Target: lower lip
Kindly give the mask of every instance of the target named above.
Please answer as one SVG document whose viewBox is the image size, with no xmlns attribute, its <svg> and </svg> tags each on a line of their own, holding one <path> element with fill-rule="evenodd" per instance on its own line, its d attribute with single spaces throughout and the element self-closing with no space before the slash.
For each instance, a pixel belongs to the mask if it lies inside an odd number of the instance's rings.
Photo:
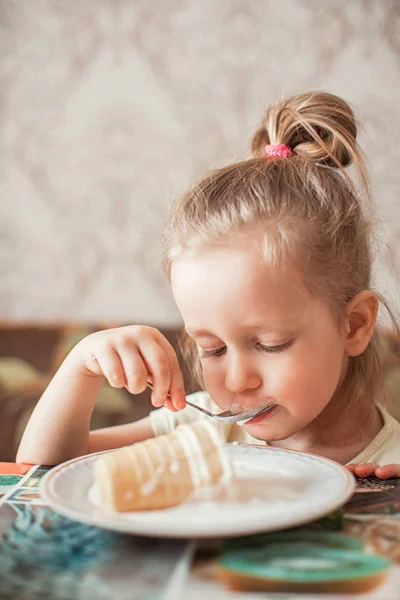
<svg viewBox="0 0 400 600">
<path fill-rule="evenodd" d="M 273 407 L 266 412 L 249 420 L 244 423 L 244 425 L 256 425 L 266 420 L 271 417 L 271 416 L 275 411 L 278 405 L 274 405 Z"/>
</svg>

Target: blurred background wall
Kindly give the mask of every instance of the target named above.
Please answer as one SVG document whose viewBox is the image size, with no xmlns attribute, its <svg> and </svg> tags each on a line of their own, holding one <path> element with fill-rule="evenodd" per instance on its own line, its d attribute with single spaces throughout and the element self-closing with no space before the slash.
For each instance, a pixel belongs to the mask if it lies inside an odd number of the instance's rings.
<svg viewBox="0 0 400 600">
<path fill-rule="evenodd" d="M 371 164 L 375 198 L 379 209 L 381 250 L 375 264 L 378 284 L 397 304 L 400 279 L 400 107 L 400 1 L 349 0 L 129 0 L 1 0 L 0 9 L 0 319 L 4 321 L 105 321 L 141 322 L 170 327 L 180 323 L 166 280 L 160 269 L 160 234 L 166 204 L 204 170 L 247 155 L 249 142 L 266 105 L 286 95 L 320 88 L 336 93 L 351 103 L 364 127 L 359 137 Z"/>
</svg>

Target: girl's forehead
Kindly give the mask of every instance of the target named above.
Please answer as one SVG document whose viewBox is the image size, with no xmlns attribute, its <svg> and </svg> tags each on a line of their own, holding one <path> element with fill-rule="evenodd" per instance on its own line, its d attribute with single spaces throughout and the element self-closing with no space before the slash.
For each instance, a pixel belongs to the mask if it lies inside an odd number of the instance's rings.
<svg viewBox="0 0 400 600">
<path fill-rule="evenodd" d="M 219 247 L 191 254 L 187 254 L 174 261 L 171 271 L 171 283 L 176 302 L 184 318 L 186 313 L 197 314 L 210 309 L 216 312 L 229 310 L 233 312 L 244 313 L 248 311 L 255 314 L 262 314 L 266 311 L 282 314 L 295 313 L 302 316 L 310 304 L 310 295 L 303 281 L 302 275 L 296 267 L 288 262 L 274 267 L 265 264 L 261 252 L 251 246 L 247 248 L 242 246 L 238 248 Z"/>
<path fill-rule="evenodd" d="M 173 262 L 171 268 L 171 282 L 173 287 L 182 286 L 186 287 L 190 284 L 202 283 L 205 279 L 208 283 L 221 281 L 221 278 L 231 280 L 231 285 L 236 283 L 240 286 L 252 284 L 261 284 L 270 288 L 281 287 L 296 288 L 304 293 L 306 289 L 300 269 L 288 259 L 280 261 L 279 264 L 273 265 L 266 263 L 261 247 L 254 244 L 243 245 L 245 244 L 232 245 L 225 244 L 203 248 L 194 252 L 189 252 L 182 255 Z"/>
</svg>

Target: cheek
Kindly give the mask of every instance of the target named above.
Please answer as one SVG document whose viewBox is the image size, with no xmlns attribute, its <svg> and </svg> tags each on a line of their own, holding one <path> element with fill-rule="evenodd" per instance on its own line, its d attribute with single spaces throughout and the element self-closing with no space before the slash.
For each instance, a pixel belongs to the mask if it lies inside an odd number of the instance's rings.
<svg viewBox="0 0 400 600">
<path fill-rule="evenodd" d="M 344 363 L 345 353 L 343 342 L 338 336 L 332 336 L 324 344 L 319 347 L 316 356 L 314 363 L 314 377 L 316 384 L 322 387 L 336 387 L 340 379 Z"/>
<path fill-rule="evenodd" d="M 224 372 L 222 368 L 214 364 L 210 364 L 213 360 L 202 361 L 202 369 L 203 377 L 206 388 L 213 387 L 217 385 L 221 385 L 221 382 L 225 382 Z"/>
<path fill-rule="evenodd" d="M 319 399 L 323 402 L 330 400 L 339 382 L 343 368 L 344 351 L 342 344 L 335 340 L 330 344 L 320 344 L 314 348 L 309 345 L 300 345 L 276 365 L 277 368 L 271 370 L 269 392 L 290 402 L 296 399 L 308 402 Z"/>
<path fill-rule="evenodd" d="M 202 363 L 202 369 L 204 385 L 205 389 L 219 406 L 223 409 L 229 409 L 232 401 L 227 396 L 225 388 L 225 372 L 221 364 L 222 360 L 218 365 L 218 361 L 214 361 L 212 360 L 204 360 Z"/>
</svg>

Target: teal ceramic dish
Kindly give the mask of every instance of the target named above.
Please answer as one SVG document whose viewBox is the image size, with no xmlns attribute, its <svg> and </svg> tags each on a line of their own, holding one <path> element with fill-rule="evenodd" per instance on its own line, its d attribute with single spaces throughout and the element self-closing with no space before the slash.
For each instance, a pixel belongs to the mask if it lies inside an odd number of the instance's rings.
<svg viewBox="0 0 400 600">
<path fill-rule="evenodd" d="M 239 548 L 240 539 L 223 545 L 218 562 L 218 576 L 228 588 L 233 590 L 286 591 L 340 593 L 364 593 L 378 587 L 385 579 L 391 563 L 384 557 L 363 553 L 362 542 L 350 536 L 330 533 L 293 531 L 259 536 L 257 541 L 251 545 L 250 538 Z"/>
<path fill-rule="evenodd" d="M 269 544 L 289 545 L 292 547 L 301 544 L 305 544 L 319 547 L 320 546 L 331 548 L 339 548 L 358 551 L 363 551 L 364 546 L 363 542 L 359 539 L 343 533 L 328 532 L 300 529 L 275 532 L 237 538 L 224 542 L 221 548 L 222 553 L 240 549 L 260 547 Z"/>
</svg>

